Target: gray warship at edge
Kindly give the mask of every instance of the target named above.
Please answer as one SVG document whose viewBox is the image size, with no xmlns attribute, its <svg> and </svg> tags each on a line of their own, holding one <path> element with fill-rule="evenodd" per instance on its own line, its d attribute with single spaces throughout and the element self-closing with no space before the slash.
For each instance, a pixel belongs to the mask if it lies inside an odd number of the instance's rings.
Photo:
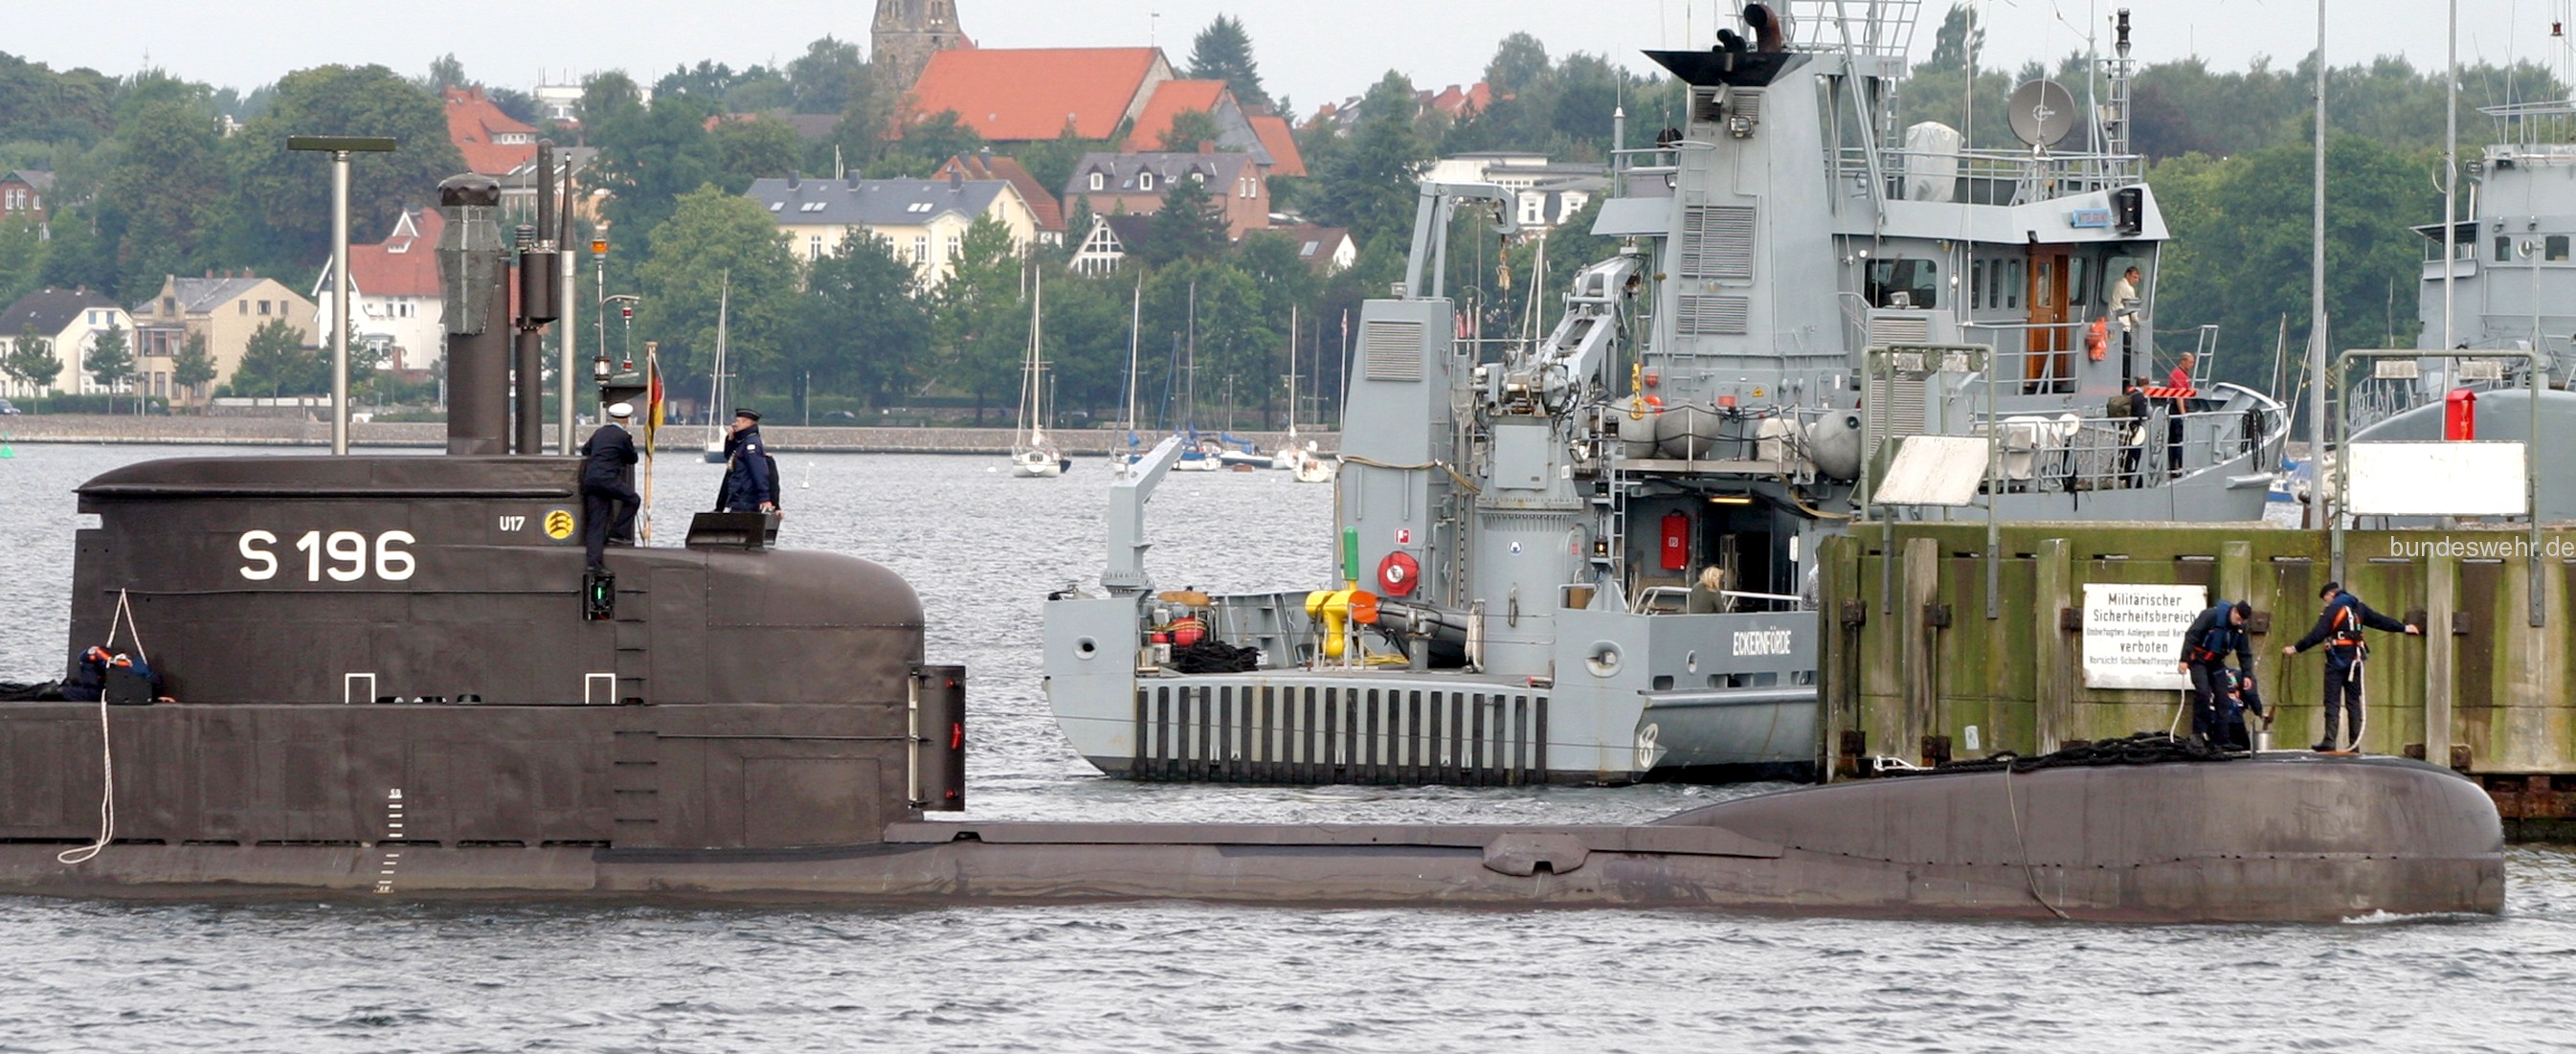
<svg viewBox="0 0 2576 1054">
<path fill-rule="evenodd" d="M 2008 521 L 2258 522 L 2290 422 L 2275 399 L 2234 385 L 2206 385 L 2207 409 L 2170 420 L 2161 406 L 2139 436 L 2105 410 L 2130 375 L 2155 376 L 2154 275 L 2166 228 L 2118 117 L 2086 151 L 1990 152 L 1918 148 L 1854 82 L 1889 93 L 1902 77 L 1911 10 L 1854 4 L 1848 34 L 1837 30 L 1835 3 L 1792 4 L 1803 41 L 1784 53 L 1647 52 L 1689 86 L 1690 119 L 1670 148 L 1622 152 L 1594 233 L 1624 237 L 1629 248 L 1567 282 L 1564 321 L 1537 344 L 1466 341 L 1442 285 L 1451 219 L 1464 205 L 1511 199 L 1500 187 L 1423 185 L 1405 287 L 1364 305 L 1348 381 L 1335 524 L 1310 536 L 1320 556 L 1354 531 L 1361 588 L 1377 591 L 1407 663 L 1354 669 L 1319 660 L 1323 635 L 1303 609 L 1309 590 L 1342 588 L 1338 575 L 1213 601 L 1217 637 L 1262 652 L 1264 669 L 1183 675 L 1148 652 L 1147 632 L 1176 613 L 1143 568 L 1143 510 L 1155 477 L 1143 472 L 1114 484 L 1104 595 L 1059 594 L 1045 607 L 1047 695 L 1078 753 L 1106 773 L 1142 779 L 1310 783 L 1598 783 L 1812 773 L 1823 754 L 1814 683 L 1818 634 L 1802 558 L 1861 511 L 1859 444 L 1918 435 L 1974 435 L 1998 419 L 2038 437 L 1992 505 Z M 2005 366 L 1991 406 L 1983 373 L 1934 373 L 1881 387 L 1874 422 L 1860 415 L 1866 349 L 1893 343 L 1993 345 Z M 2098 360 L 2081 343 L 2121 260 L 2147 272 L 2132 346 L 2114 323 Z M 1653 614 L 1650 589 L 1673 595 L 1706 564 L 1734 565 L 1739 611 Z M 2062 324 L 2035 325 L 2043 250 L 2070 301 Z M 1889 295 L 1872 262 L 1927 267 L 1922 303 Z M 1683 516 L 1689 557 L 1678 573 L 1661 566 L 1661 523 Z M 1982 510 L 1878 506 L 1879 515 L 1983 517 Z M 1389 589 L 1382 568 L 1400 558 L 1419 568 L 1406 590 Z M 2141 486 L 2109 486 L 2124 455 L 2139 458 Z M 2180 425 L 2184 463 L 2166 468 L 2168 420 Z M 2050 463 L 2088 476 L 2052 488 Z"/>
</svg>

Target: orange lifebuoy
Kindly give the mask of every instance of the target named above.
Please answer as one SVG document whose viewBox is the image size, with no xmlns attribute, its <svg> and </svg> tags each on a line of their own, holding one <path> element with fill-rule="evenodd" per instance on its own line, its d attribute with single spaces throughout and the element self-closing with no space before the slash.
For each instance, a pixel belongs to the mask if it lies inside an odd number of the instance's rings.
<svg viewBox="0 0 2576 1054">
<path fill-rule="evenodd" d="M 2098 362 L 2106 360 L 2108 341 L 2108 318 L 2097 318 L 2089 324 L 2086 341 L 2089 360 Z"/>
</svg>

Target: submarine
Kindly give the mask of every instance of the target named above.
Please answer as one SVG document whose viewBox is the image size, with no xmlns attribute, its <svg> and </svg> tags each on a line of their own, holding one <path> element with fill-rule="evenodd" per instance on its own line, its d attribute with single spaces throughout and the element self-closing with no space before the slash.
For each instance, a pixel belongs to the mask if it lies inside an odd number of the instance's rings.
<svg viewBox="0 0 2576 1054">
<path fill-rule="evenodd" d="M 780 548 L 770 514 L 699 514 L 682 546 L 610 548 L 606 576 L 584 570 L 575 460 L 540 453 L 525 401 L 513 450 L 499 278 L 446 255 L 453 387 L 447 456 L 183 457 L 124 466 L 81 485 L 67 657 L 101 644 L 142 656 L 160 679 L 154 692 L 110 684 L 101 701 L 0 702 L 0 894 L 135 900 L 371 898 L 943 906 L 1168 899 L 1302 906 L 1690 908 L 1769 913 L 2166 922 L 2332 920 L 2376 913 L 2498 913 L 2505 885 L 2500 820 L 2477 786 L 2444 769 L 2400 759 L 2271 754 L 2136 764 L 2019 763 L 1801 788 L 1721 802 L 1644 824 L 1556 825 L 989 822 L 961 820 L 970 728 L 964 668 L 927 661 L 921 600 L 901 577 L 860 557 Z M 491 181 L 461 176 L 441 188 L 453 255 L 496 251 Z M 1139 468 L 1159 473 L 1179 455 L 1166 441 Z"/>
</svg>

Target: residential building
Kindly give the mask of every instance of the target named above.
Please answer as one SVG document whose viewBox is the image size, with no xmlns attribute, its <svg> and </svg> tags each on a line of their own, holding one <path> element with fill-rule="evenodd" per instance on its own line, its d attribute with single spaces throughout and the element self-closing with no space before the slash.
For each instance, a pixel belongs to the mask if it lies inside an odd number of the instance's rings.
<svg viewBox="0 0 2576 1054">
<path fill-rule="evenodd" d="M 872 26 L 870 59 L 878 75 L 885 78 L 884 83 L 899 91 L 912 85 L 935 54 L 952 49 L 974 47 L 962 32 L 953 0 L 878 0 Z"/>
<path fill-rule="evenodd" d="M 435 248 L 444 220 L 435 209 L 406 209 L 383 242 L 348 247 L 352 298 L 351 324 L 358 341 L 381 346 L 386 352 L 382 368 L 397 371 L 428 370 L 443 354 L 444 334 L 440 319 L 442 302 Z M 332 317 L 333 279 L 326 259 L 312 289 L 318 319 Z"/>
<path fill-rule="evenodd" d="M 1514 192 L 1518 200 L 1518 220 L 1524 227 L 1542 231 L 1560 225 L 1595 197 L 1608 192 L 1609 182 L 1606 166 L 1597 163 L 1551 162 L 1544 154 L 1507 151 L 1472 152 L 1435 161 L 1422 178 L 1433 181 L 1492 183 Z"/>
<path fill-rule="evenodd" d="M 517 224 L 535 222 L 537 179 L 535 153 L 531 151 L 526 160 L 497 178 L 501 185 L 502 201 L 502 221 L 505 231 Z M 584 191 L 580 185 L 582 172 L 586 171 L 596 158 L 598 149 L 586 146 L 557 146 L 555 153 L 555 167 L 549 187 L 559 191 L 566 172 L 574 174 L 576 181 L 572 210 L 577 222 L 599 223 L 600 195 Z"/>
<path fill-rule="evenodd" d="M 1329 275 L 1351 267 L 1356 261 L 1357 246 L 1346 228 L 1309 225 L 1273 227 L 1270 233 L 1286 238 L 1297 247 L 1299 258 L 1321 274 Z"/>
<path fill-rule="evenodd" d="M 447 88 L 443 93 L 449 134 L 471 172 L 500 179 L 530 161 L 535 151 L 535 128 L 505 114 L 480 88 Z"/>
<path fill-rule="evenodd" d="M 1091 227 L 1069 261 L 1069 266 L 1079 274 L 1097 276 L 1114 272 L 1122 265 L 1127 255 L 1139 251 L 1150 236 L 1151 217 L 1142 215 L 1096 215 Z"/>
<path fill-rule="evenodd" d="M 544 119 L 559 124 L 578 125 L 583 86 L 576 80 L 569 83 L 552 84 L 540 83 L 530 93 Z"/>
<path fill-rule="evenodd" d="M 767 210 L 789 238 L 790 252 L 808 262 L 837 250 L 854 232 L 886 238 L 899 258 L 913 265 L 926 287 L 937 288 L 952 271 L 953 261 L 961 254 L 966 230 L 980 217 L 991 217 L 1008 228 L 1015 248 L 1023 252 L 1036 241 L 1037 227 L 1032 210 L 1008 180 L 968 180 L 954 173 L 946 179 L 818 180 L 795 177 L 754 180 L 746 195 Z"/>
<path fill-rule="evenodd" d="M 215 377 L 209 388 L 227 383 L 236 371 L 253 333 L 262 326 L 282 318 L 305 346 L 318 346 L 319 327 L 316 305 L 277 281 L 244 273 L 217 275 L 210 272 L 203 278 L 169 277 L 159 293 L 130 312 L 137 328 L 138 370 L 145 378 L 144 392 L 193 399 L 203 393 L 172 393 L 173 358 L 191 337 L 202 337 L 215 364 Z M 353 263 L 352 275 L 361 273 Z"/>
<path fill-rule="evenodd" d="M 1125 214 L 1142 215 L 1158 212 L 1170 187 L 1180 179 L 1204 183 L 1209 199 L 1223 211 L 1230 237 L 1239 238 L 1247 231 L 1269 226 L 1269 189 L 1253 156 L 1245 153 L 1089 153 L 1074 165 L 1063 194 L 1067 203 L 1082 199 L 1095 215 Z"/>
<path fill-rule="evenodd" d="M 1082 139 L 1108 140 L 1140 118 L 1157 84 L 1173 79 L 1171 66 L 1159 48 L 957 49 L 939 51 L 929 57 L 906 99 L 899 124 L 917 123 L 951 110 L 987 142 L 1012 143 L 1053 140 L 1068 132 Z"/>
<path fill-rule="evenodd" d="M 1301 176 L 1307 174 L 1286 121 L 1274 114 L 1241 106 L 1225 82 L 1214 80 L 1169 80 L 1156 84 L 1125 143 L 1129 151 L 1146 152 L 1159 151 L 1178 118 L 1188 112 L 1206 112 L 1215 126 L 1214 150 L 1252 154 L 1265 176 Z"/>
<path fill-rule="evenodd" d="M 29 334 L 49 341 L 55 358 L 63 366 L 48 386 L 37 388 L 0 373 L 0 391 L 19 398 L 55 393 L 97 394 L 106 392 L 87 371 L 87 353 L 101 335 L 112 329 L 125 330 L 129 349 L 134 348 L 134 320 L 112 298 L 81 288 L 61 289 L 46 288 L 21 297 L 0 314 L 0 356 L 15 351 L 18 341 Z M 128 385 L 116 391 L 134 390 Z"/>
<path fill-rule="evenodd" d="M 56 175 L 50 170 L 13 170 L 0 177 L 0 221 L 32 220 L 42 234 L 49 235 L 50 209 L 46 202 L 54 185 Z"/>
<path fill-rule="evenodd" d="M 987 149 L 976 153 L 953 156 L 933 174 L 936 179 L 955 177 L 970 181 L 1002 180 L 1010 183 L 1030 208 L 1039 244 L 1060 245 L 1065 240 L 1067 220 L 1057 196 L 1043 186 L 1018 160 L 1007 156 L 997 155 Z"/>
</svg>

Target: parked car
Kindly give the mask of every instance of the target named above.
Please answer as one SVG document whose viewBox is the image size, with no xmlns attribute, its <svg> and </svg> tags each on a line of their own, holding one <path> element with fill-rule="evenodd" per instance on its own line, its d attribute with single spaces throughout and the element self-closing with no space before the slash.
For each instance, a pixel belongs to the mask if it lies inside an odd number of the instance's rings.
<svg viewBox="0 0 2576 1054">
<path fill-rule="evenodd" d="M 0 399 L 0 415 L 16 415 L 22 412 L 6 399 Z"/>
</svg>

